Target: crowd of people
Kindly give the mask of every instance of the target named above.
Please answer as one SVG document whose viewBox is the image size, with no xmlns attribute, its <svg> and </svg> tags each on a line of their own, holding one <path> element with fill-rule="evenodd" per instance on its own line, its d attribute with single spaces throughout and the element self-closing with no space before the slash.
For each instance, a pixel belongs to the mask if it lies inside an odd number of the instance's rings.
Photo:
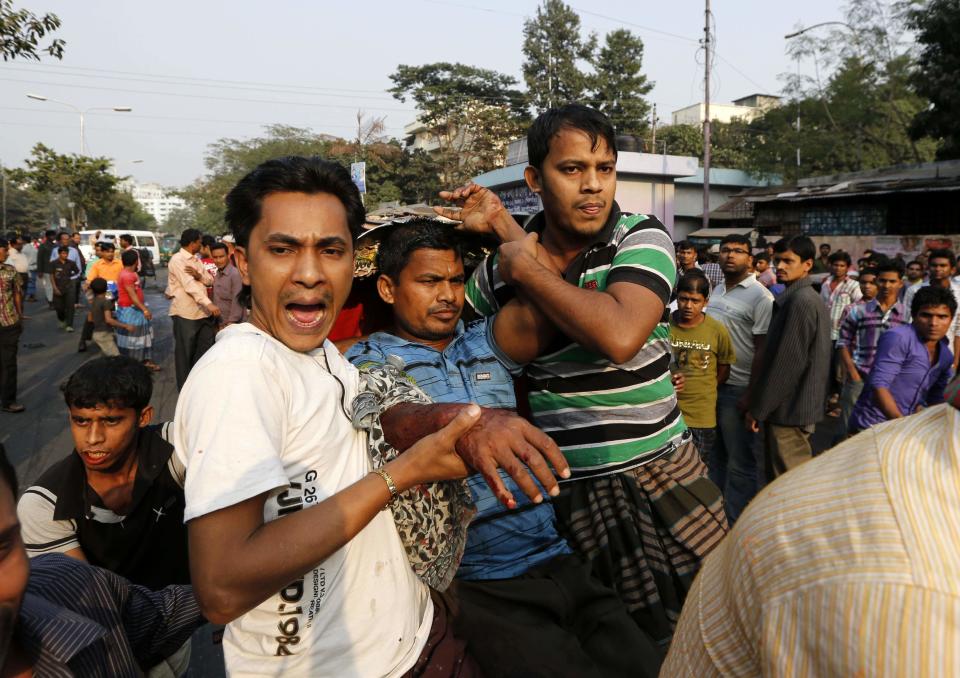
<svg viewBox="0 0 960 678">
<path fill-rule="evenodd" d="M 919 675 L 960 673 L 958 610 L 960 398 L 958 392 L 956 260 L 948 249 L 908 264 L 869 251 L 853 268 L 850 256 L 800 235 L 757 246 L 748 236 L 728 235 L 707 253 L 671 236 L 654 216 L 623 213 L 616 202 L 616 142 L 610 120 L 590 107 L 570 105 L 542 113 L 529 128 L 526 181 L 545 209 L 521 226 L 492 191 L 473 184 L 441 193 L 440 219 L 408 217 L 377 231 L 376 329 L 330 342 L 354 283 L 354 249 L 367 215 L 347 170 L 320 158 L 287 157 L 263 162 L 226 196 L 228 235 L 220 241 L 187 228 L 168 266 L 178 400 L 172 421 L 153 422 L 152 316 L 140 289 L 137 253 L 98 241 L 96 262 L 85 262 L 68 242 L 43 242 L 37 281 L 67 328 L 79 294 L 89 292 L 90 338 L 104 355 L 85 362 L 61 386 L 74 448 L 19 494 L 13 467 L 0 456 L 0 664 L 4 675 L 182 675 L 190 664 L 190 634 L 205 621 L 223 625 L 224 667 L 231 676 L 504 676 Z M 29 282 L 0 243 L 0 339 L 17 333 Z M 810 437 L 823 421 L 832 423 L 836 447 L 816 456 Z M 487 242 L 489 254 L 470 272 L 466 242 Z M 4 410 L 15 404 L 3 362 Z"/>
</svg>

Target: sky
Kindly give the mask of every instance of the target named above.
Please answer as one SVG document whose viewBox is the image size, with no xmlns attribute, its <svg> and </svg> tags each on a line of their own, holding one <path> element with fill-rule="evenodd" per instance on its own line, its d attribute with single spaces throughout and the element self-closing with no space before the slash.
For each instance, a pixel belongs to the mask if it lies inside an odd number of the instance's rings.
<svg viewBox="0 0 960 678">
<path fill-rule="evenodd" d="M 187 185 L 203 175 L 209 145 L 221 138 L 254 138 L 269 124 L 287 124 L 348 137 L 356 128 L 357 112 L 386 117 L 387 133 L 398 137 L 415 116 L 412 104 L 395 101 L 386 91 L 397 65 L 450 61 L 501 71 L 522 81 L 522 25 L 537 10 L 537 0 L 421 0 L 352 2 L 172 0 L 145 2 L 133 0 L 15 0 L 15 7 L 59 14 L 63 26 L 56 34 L 67 42 L 63 60 L 0 62 L 0 164 L 19 167 L 38 141 L 62 153 L 80 152 L 79 114 L 68 106 L 28 99 L 28 92 L 58 100 L 81 110 L 132 106 L 132 112 L 89 110 L 85 117 L 87 154 L 111 157 L 119 174 L 172 187 Z M 703 65 L 698 40 L 703 36 L 704 0 L 651 1 L 647 0 L 567 0 L 580 14 L 584 33 L 628 28 L 644 40 L 643 71 L 656 85 L 647 98 L 656 105 L 660 124 L 669 123 L 671 111 L 702 100 Z M 799 67 L 786 56 L 784 35 L 801 26 L 843 18 L 843 0 L 808 0 L 800 4 L 766 0 L 713 0 L 717 57 L 712 76 L 711 100 L 724 103 L 757 92 L 779 94 L 782 73 Z M 801 72 L 812 72 L 813 64 L 799 64 Z"/>
</svg>

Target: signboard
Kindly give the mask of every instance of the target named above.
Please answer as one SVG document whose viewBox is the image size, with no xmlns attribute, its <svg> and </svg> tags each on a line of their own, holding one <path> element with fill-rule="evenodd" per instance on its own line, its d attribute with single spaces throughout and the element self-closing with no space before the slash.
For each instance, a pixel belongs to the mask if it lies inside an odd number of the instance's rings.
<svg viewBox="0 0 960 678">
<path fill-rule="evenodd" d="M 351 164 L 350 171 L 352 180 L 361 194 L 366 194 L 365 175 L 365 162 L 355 162 Z"/>
</svg>

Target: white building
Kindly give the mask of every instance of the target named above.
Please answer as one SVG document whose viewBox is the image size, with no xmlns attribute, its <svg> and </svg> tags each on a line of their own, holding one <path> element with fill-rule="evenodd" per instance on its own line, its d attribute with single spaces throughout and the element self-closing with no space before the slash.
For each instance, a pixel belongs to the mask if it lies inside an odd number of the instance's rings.
<svg viewBox="0 0 960 678">
<path fill-rule="evenodd" d="M 132 181 L 127 181 L 121 185 L 146 211 L 154 217 L 158 224 L 163 224 L 173 210 L 187 207 L 183 199 L 172 194 L 167 188 L 155 183 L 139 183 Z"/>
<path fill-rule="evenodd" d="M 761 115 L 771 108 L 779 106 L 780 100 L 778 96 L 759 94 L 753 94 L 728 103 L 710 103 L 710 120 L 727 123 L 735 119 L 741 119 L 748 122 Z M 673 125 L 682 124 L 698 126 L 702 124 L 705 118 L 705 104 L 700 102 L 672 112 L 671 121 Z"/>
</svg>

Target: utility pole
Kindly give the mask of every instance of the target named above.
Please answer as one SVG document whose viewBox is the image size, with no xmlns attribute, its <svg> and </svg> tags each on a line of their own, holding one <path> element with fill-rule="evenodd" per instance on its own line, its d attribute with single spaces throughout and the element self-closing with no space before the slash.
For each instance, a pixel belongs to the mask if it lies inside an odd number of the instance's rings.
<svg viewBox="0 0 960 678">
<path fill-rule="evenodd" d="M 657 116 L 656 112 L 657 106 L 654 102 L 652 110 L 652 117 L 651 121 L 652 131 L 651 149 L 655 154 L 656 150 L 656 138 Z"/>
<path fill-rule="evenodd" d="M 710 97 L 711 44 L 711 34 L 710 25 L 711 19 L 710 0 L 705 0 L 704 51 L 705 56 L 704 61 L 705 68 L 704 77 L 704 114 L 703 133 L 704 145 L 703 168 L 703 205 L 702 228 L 707 229 L 709 225 L 710 199 L 710 170 L 711 146 Z"/>
</svg>

